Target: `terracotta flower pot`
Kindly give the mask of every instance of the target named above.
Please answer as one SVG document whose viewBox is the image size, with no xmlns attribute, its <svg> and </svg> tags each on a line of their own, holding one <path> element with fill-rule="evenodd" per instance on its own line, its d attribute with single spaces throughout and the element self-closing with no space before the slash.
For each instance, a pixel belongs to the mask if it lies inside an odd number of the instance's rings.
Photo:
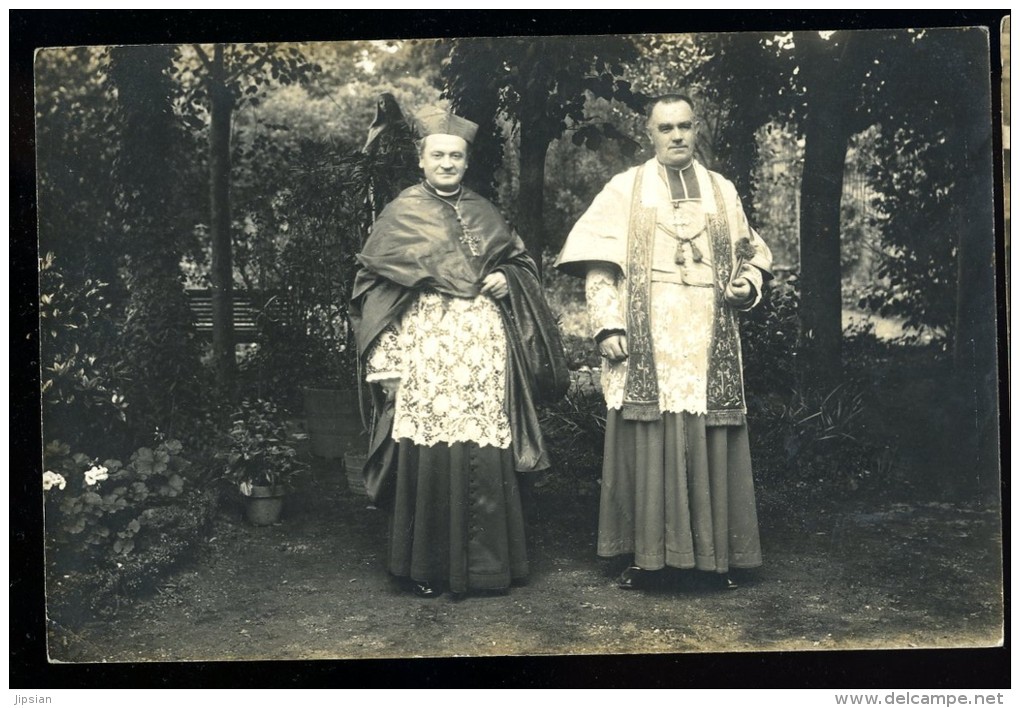
<svg viewBox="0 0 1020 708">
<path fill-rule="evenodd" d="M 252 486 L 250 494 L 245 496 L 246 517 L 250 523 L 256 526 L 263 526 L 272 525 L 279 522 L 287 492 L 286 488 L 281 486 L 270 487 L 266 486 Z"/>
</svg>

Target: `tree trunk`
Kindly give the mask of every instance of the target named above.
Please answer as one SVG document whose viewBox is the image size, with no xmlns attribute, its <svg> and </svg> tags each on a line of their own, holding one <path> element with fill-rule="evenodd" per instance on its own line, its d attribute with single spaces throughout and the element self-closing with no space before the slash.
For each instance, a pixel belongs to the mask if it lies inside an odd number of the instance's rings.
<svg viewBox="0 0 1020 708">
<path fill-rule="evenodd" d="M 805 388 L 826 392 L 841 380 L 842 313 L 840 247 L 840 212 L 845 162 L 850 134 L 849 115 L 852 105 L 850 98 L 854 93 L 840 64 L 840 58 L 823 46 L 810 60 L 803 63 L 809 105 L 805 125 L 805 149 L 801 191 L 800 243 L 800 277 L 801 371 Z"/>
<path fill-rule="evenodd" d="M 549 142 L 542 135 L 538 126 L 521 122 L 520 170 L 520 183 L 517 208 L 517 217 L 520 234 L 529 252 L 535 260 L 541 274 L 543 253 L 546 243 L 544 224 L 544 188 L 545 160 Z"/>
<path fill-rule="evenodd" d="M 229 195 L 230 175 L 230 137 L 233 102 L 227 86 L 222 44 L 214 47 L 212 74 L 210 78 L 211 116 L 210 145 L 210 229 L 212 245 L 211 290 L 213 360 L 221 394 L 228 397 L 233 393 L 236 364 L 235 360 L 232 309 L 232 274 L 231 219 Z"/>
<path fill-rule="evenodd" d="M 954 448 L 959 454 L 958 470 L 965 471 L 955 479 L 963 489 L 954 490 L 996 494 L 999 480 L 998 435 L 998 395 L 995 244 L 994 235 L 992 138 L 990 123 L 961 117 L 958 122 L 969 127 L 962 136 L 964 144 L 962 154 L 968 157 L 967 169 L 961 172 L 961 183 L 955 198 L 961 206 L 958 227 L 956 320 L 953 335 L 953 357 L 955 386 L 959 403 L 960 436 Z M 966 100 L 971 102 L 973 114 L 988 116 L 991 112 L 991 99 L 987 65 L 976 62 L 970 67 L 972 74 L 966 82 Z M 988 55 L 987 37 L 981 31 L 970 31 L 965 35 L 970 47 L 969 56 Z"/>
</svg>

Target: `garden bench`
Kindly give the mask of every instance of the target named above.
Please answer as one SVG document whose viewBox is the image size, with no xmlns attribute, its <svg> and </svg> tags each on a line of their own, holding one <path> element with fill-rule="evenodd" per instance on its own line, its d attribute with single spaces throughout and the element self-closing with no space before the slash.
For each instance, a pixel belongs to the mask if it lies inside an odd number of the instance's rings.
<svg viewBox="0 0 1020 708">
<path fill-rule="evenodd" d="M 232 295 L 232 303 L 234 338 L 236 343 L 254 343 L 257 339 L 260 318 L 267 315 L 277 320 L 286 315 L 284 306 L 279 298 L 274 297 L 265 302 L 258 296 L 246 290 L 233 290 Z M 189 305 L 193 313 L 195 331 L 201 336 L 212 337 L 212 295 L 210 289 L 190 289 L 186 289 Z"/>
</svg>

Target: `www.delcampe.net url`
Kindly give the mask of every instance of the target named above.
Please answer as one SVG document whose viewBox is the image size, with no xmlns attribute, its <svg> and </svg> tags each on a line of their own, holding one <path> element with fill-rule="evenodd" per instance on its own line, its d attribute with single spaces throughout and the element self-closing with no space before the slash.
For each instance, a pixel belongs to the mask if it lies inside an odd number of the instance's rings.
<svg viewBox="0 0 1020 708">
<path fill-rule="evenodd" d="M 1004 705 L 1003 699 L 1004 693 L 975 692 L 973 693 L 921 692 L 895 691 L 886 693 L 839 693 L 835 694 L 836 705 L 863 706 L 917 706 L 921 705 L 940 706 L 965 706 Z"/>
</svg>

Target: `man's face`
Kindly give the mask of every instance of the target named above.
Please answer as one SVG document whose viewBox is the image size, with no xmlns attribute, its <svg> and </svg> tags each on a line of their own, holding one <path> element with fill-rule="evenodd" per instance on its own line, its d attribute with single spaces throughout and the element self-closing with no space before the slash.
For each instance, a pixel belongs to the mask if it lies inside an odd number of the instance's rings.
<svg viewBox="0 0 1020 708">
<path fill-rule="evenodd" d="M 661 103 L 654 107 L 647 124 L 648 132 L 653 144 L 658 162 L 671 167 L 685 167 L 693 158 L 693 153 L 697 131 L 696 121 L 691 107 L 685 102 Z"/>
<path fill-rule="evenodd" d="M 433 187 L 443 191 L 453 191 L 460 185 L 467 167 L 467 142 L 461 137 L 445 134 L 434 134 L 425 137 L 419 164 L 423 171 L 426 179 Z"/>
</svg>

